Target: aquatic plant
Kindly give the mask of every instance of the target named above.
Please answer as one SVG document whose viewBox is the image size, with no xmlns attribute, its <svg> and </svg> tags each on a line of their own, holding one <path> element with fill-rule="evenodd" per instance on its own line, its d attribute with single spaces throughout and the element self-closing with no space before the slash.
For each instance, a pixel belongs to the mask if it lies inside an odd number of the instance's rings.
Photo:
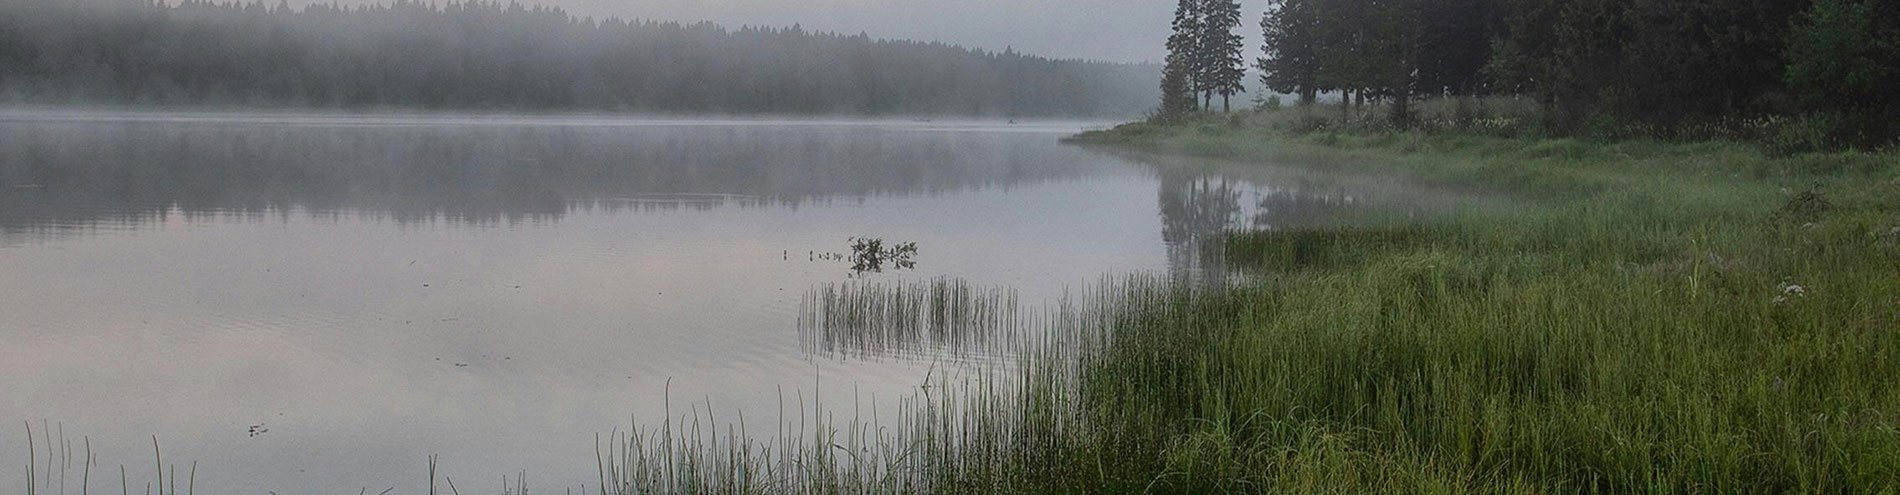
<svg viewBox="0 0 1900 495">
<path fill-rule="evenodd" d="M 887 247 L 883 239 L 854 237 L 849 240 L 852 252 L 851 258 L 853 271 L 858 273 L 873 272 L 882 272 L 887 264 L 894 269 L 909 269 L 915 266 L 914 259 L 918 250 L 915 242 L 895 243 Z"/>
<path fill-rule="evenodd" d="M 961 279 L 936 278 L 926 281 L 890 283 L 858 280 L 825 284 L 808 291 L 801 303 L 798 327 L 807 352 L 819 352 L 834 356 L 953 354 L 961 355 L 1002 351 L 989 346 L 1008 340 L 1024 322 L 1015 291 L 1004 288 L 975 286 Z"/>
<path fill-rule="evenodd" d="M 49 429 L 43 419 L 40 431 L 40 438 L 36 440 L 31 422 L 25 422 L 28 454 L 24 494 L 31 495 L 47 492 L 63 494 L 67 493 L 69 477 L 74 469 L 76 453 L 79 473 L 78 490 L 79 495 L 89 495 L 91 487 L 91 469 L 99 463 L 92 448 L 89 436 L 81 436 L 81 446 L 78 450 L 65 434 L 64 423 Z M 155 488 L 158 495 L 177 494 L 179 478 L 176 465 L 164 463 L 157 436 L 152 439 L 155 478 L 145 485 L 144 492 L 151 495 Z M 186 473 L 185 494 L 195 494 L 197 464 L 194 460 Z M 121 493 L 130 495 L 126 465 L 120 464 Z M 39 454 L 44 446 L 44 458 Z"/>
</svg>

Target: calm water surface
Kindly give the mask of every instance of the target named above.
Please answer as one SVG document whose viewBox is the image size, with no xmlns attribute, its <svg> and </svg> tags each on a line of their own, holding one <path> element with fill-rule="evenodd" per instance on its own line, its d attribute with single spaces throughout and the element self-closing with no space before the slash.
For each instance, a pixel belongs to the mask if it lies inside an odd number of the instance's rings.
<svg viewBox="0 0 1900 495">
<path fill-rule="evenodd" d="M 1193 163 L 1150 164 L 1057 143 L 1082 126 L 908 123 L 638 121 L 577 118 L 199 115 L 0 112 L 0 419 L 13 425 L 0 443 L 0 487 L 23 486 L 27 427 L 79 446 L 89 436 L 101 474 L 127 465 L 133 487 L 152 480 L 151 438 L 159 438 L 167 463 L 198 461 L 196 483 L 208 493 L 419 491 L 430 453 L 466 488 L 525 471 L 540 492 L 594 480 L 594 435 L 662 419 L 668 396 L 676 416 L 691 408 L 742 411 L 768 427 L 784 393 L 851 415 L 853 405 L 912 396 L 927 374 L 985 366 L 983 357 L 944 352 L 840 353 L 799 330 L 801 302 L 815 288 L 848 280 L 898 283 L 943 277 L 1015 291 L 1025 306 L 1042 305 L 1114 273 L 1153 272 L 1205 278 L 1222 270 L 1202 255 L 1201 240 L 1228 227 L 1290 227 L 1374 202 L 1366 190 L 1304 181 L 1221 176 Z M 853 235 L 917 242 L 916 269 L 860 274 L 822 254 L 846 252 Z M 83 454 L 74 452 L 68 482 L 76 492 Z"/>
</svg>

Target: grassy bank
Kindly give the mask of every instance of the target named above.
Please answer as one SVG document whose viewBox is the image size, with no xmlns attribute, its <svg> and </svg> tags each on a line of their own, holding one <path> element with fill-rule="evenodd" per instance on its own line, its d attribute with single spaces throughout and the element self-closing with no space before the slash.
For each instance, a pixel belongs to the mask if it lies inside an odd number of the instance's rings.
<svg viewBox="0 0 1900 495">
<path fill-rule="evenodd" d="M 1748 145 L 1512 139 L 1444 134 L 1300 135 L 1218 123 L 1183 126 L 1132 125 L 1077 137 L 1079 142 L 1347 171 L 1395 173 L 1425 182 L 1497 191 L 1516 199 L 1509 208 L 1475 209 L 1416 224 L 1234 235 L 1228 257 L 1267 268 L 1267 280 L 1231 295 L 1235 322 L 1194 329 L 1197 339 L 1157 338 L 1155 346 L 1176 347 L 1190 373 L 1162 386 L 1127 387 L 1115 395 L 1153 399 L 1152 413 L 1178 426 L 1166 455 L 1168 472 L 1206 472 L 1199 482 L 1300 487 L 1304 469 L 1329 469 L 1307 488 L 1351 487 L 1409 492 L 1428 487 L 1520 491 L 1892 491 L 1900 488 L 1900 346 L 1900 156 L 1846 153 L 1770 157 Z M 1100 378 L 1133 383 L 1147 364 L 1111 364 Z M 1275 432 L 1289 423 L 1302 425 L 1295 437 Z"/>
<path fill-rule="evenodd" d="M 1319 229 L 1233 233 L 1226 257 L 1259 277 L 1233 288 L 1187 287 L 1152 278 L 1110 280 L 1055 312 L 1021 324 L 1038 325 L 1021 370 L 990 379 L 946 385 L 909 404 L 900 425 L 824 424 L 757 445 L 666 433 L 620 444 L 607 494 L 650 491 L 775 492 L 1363 493 L 1900 492 L 1900 159 L 1890 154 L 1847 153 L 1769 156 L 1748 145 L 1725 143 L 1596 142 L 1442 134 L 1296 135 L 1241 124 L 1135 125 L 1075 137 L 1079 144 L 1364 174 L 1387 174 L 1451 189 L 1486 190 L 1505 199 L 1416 220 L 1379 219 Z M 952 320 L 994 314 L 996 309 L 952 298 L 904 296 L 921 288 L 855 286 L 853 303 L 837 298 L 834 332 L 882 332 L 914 326 L 914 312 Z"/>
</svg>

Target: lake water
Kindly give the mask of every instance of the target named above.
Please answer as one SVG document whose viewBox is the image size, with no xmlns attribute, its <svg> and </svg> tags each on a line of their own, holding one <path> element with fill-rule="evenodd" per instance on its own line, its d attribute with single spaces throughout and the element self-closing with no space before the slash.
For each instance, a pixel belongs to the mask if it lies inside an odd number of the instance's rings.
<svg viewBox="0 0 1900 495">
<path fill-rule="evenodd" d="M 1372 202 L 1359 187 L 1294 178 L 1224 176 L 1196 162 L 1152 163 L 1058 143 L 1085 125 L 911 122 L 636 121 L 601 118 L 138 114 L 0 112 L 0 421 L 1 488 L 24 486 L 28 429 L 73 449 L 53 456 L 77 494 L 86 440 L 95 454 L 94 484 L 127 468 L 132 491 L 153 478 L 152 437 L 183 476 L 196 460 L 196 485 L 208 493 L 421 491 L 431 453 L 465 490 L 525 471 L 537 491 L 559 491 L 595 480 L 594 436 L 646 422 L 696 407 L 769 418 L 787 397 L 820 398 L 832 410 L 909 397 L 928 374 L 992 365 L 980 351 L 843 352 L 799 329 L 805 296 L 825 284 L 946 279 L 1012 291 L 1026 307 L 1047 303 L 1114 273 L 1161 273 L 1216 280 L 1223 271 L 1199 244 L 1224 228 L 1294 226 Z M 848 254 L 852 236 L 918 244 L 914 269 L 859 274 L 830 254 Z M 47 446 L 35 439 L 43 474 Z"/>
</svg>

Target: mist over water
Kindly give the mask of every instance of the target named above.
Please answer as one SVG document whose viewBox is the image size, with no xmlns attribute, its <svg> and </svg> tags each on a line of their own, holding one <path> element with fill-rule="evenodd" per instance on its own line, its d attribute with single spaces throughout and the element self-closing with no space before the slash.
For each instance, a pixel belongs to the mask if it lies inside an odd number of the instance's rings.
<svg viewBox="0 0 1900 495">
<path fill-rule="evenodd" d="M 1346 186 L 1222 176 L 1197 163 L 1152 164 L 1057 143 L 1080 124 L 672 121 L 545 117 L 8 113 L 0 116 L 0 341 L 0 419 L 88 436 L 104 473 L 130 466 L 134 485 L 150 477 L 152 435 L 160 439 L 167 462 L 198 462 L 197 484 L 208 493 L 420 488 L 429 454 L 441 454 L 443 473 L 468 487 L 523 471 L 544 491 L 594 480 L 593 435 L 644 423 L 711 408 L 729 422 L 742 410 L 755 433 L 767 435 L 779 410 L 817 401 L 836 414 L 885 415 L 930 375 L 968 376 L 1007 365 L 1008 357 L 977 346 L 898 340 L 867 347 L 819 339 L 799 326 L 812 291 L 843 282 L 905 284 L 949 279 L 985 291 L 1008 291 L 1025 308 L 1038 307 L 1113 273 L 1223 273 L 1201 256 L 1213 234 L 1228 228 L 1292 226 L 1378 203 L 1378 195 Z M 850 252 L 846 239 L 865 236 L 918 244 L 915 268 L 862 274 L 832 255 Z M 24 441 L 0 450 L 0 465 L 26 465 Z M 0 486 L 18 486 L 14 470 Z"/>
<path fill-rule="evenodd" d="M 0 8 L 0 103 L 42 105 L 117 105 L 134 107 L 383 109 L 693 115 L 827 115 L 1130 118 L 1151 108 L 1158 65 L 1047 58 L 1006 48 L 987 51 L 933 41 L 874 38 L 862 33 L 805 30 L 797 25 L 739 26 L 633 18 L 580 17 L 553 6 L 483 1 L 304 5 L 195 1 L 178 3 L 116 0 L 11 0 Z"/>
</svg>

